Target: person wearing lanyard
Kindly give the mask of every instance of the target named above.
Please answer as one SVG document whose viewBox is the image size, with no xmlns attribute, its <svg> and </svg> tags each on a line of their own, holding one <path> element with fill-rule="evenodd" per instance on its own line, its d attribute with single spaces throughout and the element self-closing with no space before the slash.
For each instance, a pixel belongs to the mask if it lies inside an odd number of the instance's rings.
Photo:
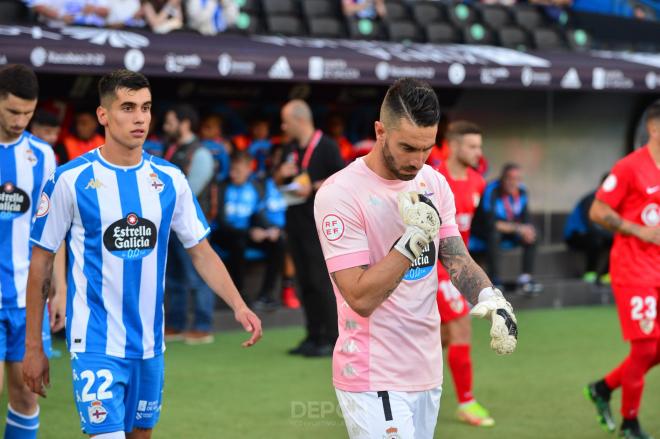
<svg viewBox="0 0 660 439">
<path fill-rule="evenodd" d="M 489 276 L 497 283 L 502 283 L 499 274 L 499 250 L 522 247 L 522 273 L 518 276 L 517 283 L 523 293 L 531 295 L 542 291 L 542 286 L 534 281 L 532 277 L 535 255 L 536 231 L 530 220 L 528 209 L 528 193 L 522 182 L 522 176 L 520 166 L 515 163 L 509 163 L 504 165 L 499 179 L 488 184 L 486 188 L 473 222 L 473 237 L 470 242 L 470 250 L 485 250 Z"/>
<path fill-rule="evenodd" d="M 313 207 L 315 194 L 325 179 L 345 167 L 337 144 L 329 137 L 314 127 L 312 112 L 308 105 L 302 100 L 292 100 L 281 108 L 282 132 L 294 142 L 284 146 L 279 162 L 274 165 L 274 179 L 283 192 L 288 204 L 286 223 L 287 239 L 296 268 L 296 274 L 301 293 L 306 322 L 306 337 L 298 346 L 290 350 L 290 354 L 314 357 L 332 355 L 337 335 L 337 319 L 335 298 L 316 230 Z"/>
</svg>

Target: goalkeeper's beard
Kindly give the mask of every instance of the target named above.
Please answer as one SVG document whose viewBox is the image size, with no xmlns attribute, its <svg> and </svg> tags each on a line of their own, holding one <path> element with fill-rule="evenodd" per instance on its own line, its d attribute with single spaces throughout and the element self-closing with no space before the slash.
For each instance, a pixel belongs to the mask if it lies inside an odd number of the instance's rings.
<svg viewBox="0 0 660 439">
<path fill-rule="evenodd" d="M 382 156 L 386 167 L 397 179 L 405 181 L 409 181 L 414 179 L 419 171 L 417 168 L 411 167 L 406 167 L 399 169 L 396 163 L 396 161 L 389 148 L 387 141 L 385 141 L 383 147 L 382 152 Z M 412 174 L 402 174 L 401 170 L 415 172 Z"/>
</svg>

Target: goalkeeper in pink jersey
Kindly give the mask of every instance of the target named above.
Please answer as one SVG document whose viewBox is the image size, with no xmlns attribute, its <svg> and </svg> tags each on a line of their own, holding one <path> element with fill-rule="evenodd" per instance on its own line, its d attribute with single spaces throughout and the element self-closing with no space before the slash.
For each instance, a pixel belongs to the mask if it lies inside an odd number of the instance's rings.
<svg viewBox="0 0 660 439">
<path fill-rule="evenodd" d="M 491 319 L 491 346 L 498 354 L 509 354 L 515 349 L 517 338 L 516 320 L 511 306 L 468 254 L 456 224 L 454 198 L 445 177 L 424 164 L 435 142 L 440 112 L 437 96 L 428 84 L 412 79 L 400 79 L 390 87 L 381 106 L 380 120 L 375 122 L 376 144 L 370 153 L 327 179 L 317 194 L 315 202 L 315 221 L 337 300 L 339 335 L 333 356 L 333 382 L 351 439 L 394 437 L 411 438 L 432 438 L 435 430 L 442 385 L 442 351 L 440 337 L 440 319 L 436 302 L 437 289 L 436 262 L 440 262 L 450 275 L 452 283 L 475 304 L 472 315 Z"/>
</svg>

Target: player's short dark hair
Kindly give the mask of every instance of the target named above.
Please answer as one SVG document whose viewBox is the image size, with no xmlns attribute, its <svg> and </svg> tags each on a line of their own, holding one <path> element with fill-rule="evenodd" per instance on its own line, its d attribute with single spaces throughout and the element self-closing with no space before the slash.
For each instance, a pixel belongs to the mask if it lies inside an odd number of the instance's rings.
<svg viewBox="0 0 660 439">
<path fill-rule="evenodd" d="M 472 134 L 482 135 L 482 131 L 480 127 L 476 124 L 472 122 L 464 120 L 460 120 L 450 123 L 448 126 L 445 136 L 448 140 L 456 139 L 465 135 Z"/>
<path fill-rule="evenodd" d="M 415 125 L 422 127 L 428 127 L 437 125 L 440 119 L 440 107 L 437 96 L 431 86 L 425 82 L 409 78 L 401 78 L 394 83 L 388 90 L 381 107 L 381 119 L 391 118 L 391 122 L 396 123 L 400 118 L 405 118 Z"/>
<path fill-rule="evenodd" d="M 196 109 L 192 106 L 188 104 L 181 104 L 174 106 L 171 110 L 175 115 L 179 122 L 183 122 L 184 120 L 188 120 L 191 126 L 191 130 L 195 132 L 198 130 L 200 122 L 199 115 Z"/>
<path fill-rule="evenodd" d="M 124 88 L 134 91 L 146 88 L 151 89 L 150 84 L 147 78 L 143 74 L 125 69 L 119 69 L 105 75 L 99 80 L 98 87 L 99 98 L 102 101 L 107 98 L 115 99 L 117 90 Z"/>
<path fill-rule="evenodd" d="M 41 108 L 36 110 L 32 118 L 31 123 L 43 126 L 54 127 L 60 127 L 60 122 L 57 116 L 52 112 Z"/>
<path fill-rule="evenodd" d="M 647 116 L 647 121 L 654 120 L 660 120 L 660 101 L 656 101 L 647 109 L 646 118 Z"/>
<path fill-rule="evenodd" d="M 246 163 L 252 162 L 253 158 L 246 150 L 240 150 L 236 149 L 231 153 L 230 158 L 230 163 L 235 163 L 248 162 Z"/>
<path fill-rule="evenodd" d="M 13 64 L 0 69 L 0 99 L 5 99 L 9 93 L 19 98 L 26 100 L 37 100 L 39 93 L 39 89 L 37 77 L 33 70 L 23 65 L 17 64 Z"/>
</svg>

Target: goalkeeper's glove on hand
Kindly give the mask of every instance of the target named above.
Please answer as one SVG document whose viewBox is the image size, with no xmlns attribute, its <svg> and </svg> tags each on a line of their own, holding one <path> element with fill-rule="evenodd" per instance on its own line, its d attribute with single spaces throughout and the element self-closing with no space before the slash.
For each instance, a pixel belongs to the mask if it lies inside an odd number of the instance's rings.
<svg viewBox="0 0 660 439">
<path fill-rule="evenodd" d="M 478 303 L 471 309 L 470 315 L 480 318 L 488 318 L 491 322 L 491 328 L 490 332 L 491 338 L 491 348 L 499 355 L 510 354 L 516 349 L 518 331 L 517 326 L 517 321 L 510 303 L 506 300 L 498 289 L 489 287 L 482 290 L 479 295 Z"/>
</svg>

